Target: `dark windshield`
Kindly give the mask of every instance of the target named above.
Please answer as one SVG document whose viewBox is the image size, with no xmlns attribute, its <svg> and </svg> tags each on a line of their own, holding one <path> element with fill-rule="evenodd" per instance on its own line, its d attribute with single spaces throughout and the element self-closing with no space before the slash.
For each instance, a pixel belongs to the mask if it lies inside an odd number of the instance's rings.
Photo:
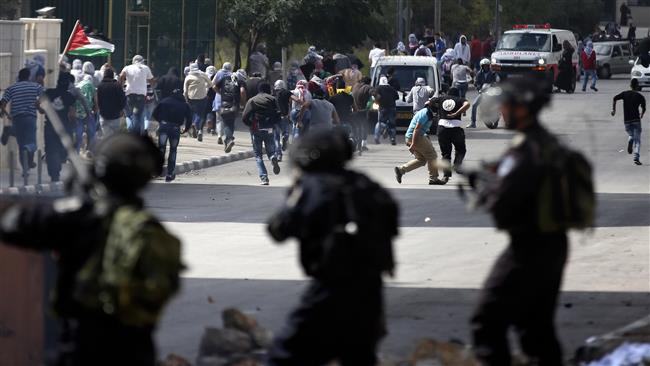
<svg viewBox="0 0 650 366">
<path fill-rule="evenodd" d="M 504 34 L 498 44 L 497 49 L 499 51 L 515 50 L 516 51 L 525 51 L 550 52 L 550 38 L 548 34 L 532 33 L 511 33 L 509 34 Z"/>
<path fill-rule="evenodd" d="M 416 79 L 420 77 L 425 79 L 427 86 L 435 87 L 434 73 L 432 66 L 392 66 L 387 65 L 383 66 L 380 66 L 378 72 L 375 82 L 377 85 L 379 80 L 379 75 L 387 76 L 391 69 L 394 69 L 393 75 L 399 82 L 402 91 L 410 91 L 415 84 Z"/>
</svg>

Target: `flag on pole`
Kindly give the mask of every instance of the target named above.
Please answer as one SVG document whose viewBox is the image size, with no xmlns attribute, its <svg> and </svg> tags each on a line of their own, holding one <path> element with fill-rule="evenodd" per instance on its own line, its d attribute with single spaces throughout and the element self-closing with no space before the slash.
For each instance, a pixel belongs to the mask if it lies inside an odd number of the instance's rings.
<svg viewBox="0 0 650 366">
<path fill-rule="evenodd" d="M 80 23 L 77 21 L 71 35 L 67 46 L 63 53 L 68 54 L 91 57 L 94 56 L 106 56 L 114 52 L 115 46 L 108 42 L 86 35 Z"/>
</svg>

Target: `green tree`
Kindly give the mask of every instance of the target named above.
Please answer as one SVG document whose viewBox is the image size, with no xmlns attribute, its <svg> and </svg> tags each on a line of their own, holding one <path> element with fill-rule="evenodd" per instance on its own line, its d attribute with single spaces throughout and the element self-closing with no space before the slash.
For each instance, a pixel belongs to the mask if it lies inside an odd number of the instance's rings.
<svg viewBox="0 0 650 366">
<path fill-rule="evenodd" d="M 242 63 L 241 60 L 241 49 L 243 42 L 248 46 L 246 60 L 251 55 L 253 51 L 264 37 L 272 30 L 276 32 L 287 32 L 290 20 L 289 17 L 297 8 L 301 2 L 300 0 L 276 0 L 272 1 L 262 0 L 231 0 L 229 1 L 221 1 L 219 14 L 223 14 L 225 26 L 230 35 L 235 46 L 235 67 L 240 68 Z"/>
</svg>

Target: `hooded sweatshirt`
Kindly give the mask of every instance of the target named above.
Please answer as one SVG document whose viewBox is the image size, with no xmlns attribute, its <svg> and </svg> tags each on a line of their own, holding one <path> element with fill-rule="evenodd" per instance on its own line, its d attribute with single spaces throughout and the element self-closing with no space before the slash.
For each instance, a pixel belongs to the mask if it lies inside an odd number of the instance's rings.
<svg viewBox="0 0 650 366">
<path fill-rule="evenodd" d="M 208 92 L 208 88 L 212 87 L 212 82 L 208 76 L 204 72 L 200 70 L 198 64 L 194 63 L 190 65 L 190 72 L 185 79 L 184 84 L 184 96 L 189 100 L 201 100 L 207 97 Z"/>
<path fill-rule="evenodd" d="M 172 95 L 173 90 L 178 89 L 182 89 L 183 85 L 179 76 L 179 70 L 175 67 L 170 67 L 167 73 L 158 80 L 156 86 L 159 91 L 161 100 Z"/>
<path fill-rule="evenodd" d="M 468 64 L 470 60 L 471 53 L 470 46 L 465 35 L 461 35 L 459 42 L 455 45 L 454 51 L 457 58 L 461 58 L 465 64 Z M 463 39 L 465 42 L 465 44 L 462 43 Z"/>
</svg>

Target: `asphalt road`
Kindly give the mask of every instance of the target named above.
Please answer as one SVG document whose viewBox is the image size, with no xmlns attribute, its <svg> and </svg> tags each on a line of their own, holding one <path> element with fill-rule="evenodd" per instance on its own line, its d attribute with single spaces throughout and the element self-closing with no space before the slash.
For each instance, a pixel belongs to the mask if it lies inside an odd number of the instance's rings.
<svg viewBox="0 0 650 366">
<path fill-rule="evenodd" d="M 220 311 L 227 307 L 237 307 L 255 316 L 264 325 L 275 331 L 280 330 L 287 314 L 297 301 L 306 281 L 299 268 L 295 243 L 278 246 L 273 244 L 265 231 L 265 220 L 281 202 L 291 179 L 290 168 L 283 162 L 280 176 L 271 176 L 271 187 L 259 187 L 254 159 L 180 176 L 173 184 L 155 183 L 147 193 L 147 203 L 184 242 L 184 261 L 189 266 L 184 275 L 183 288 L 167 309 L 157 336 L 161 356 L 173 352 L 193 360 L 197 354 L 200 337 L 204 326 L 221 326 Z M 627 78 L 620 77 L 599 82 L 600 93 L 555 94 L 552 106 L 543 113 L 542 121 L 568 143 L 588 156 L 595 167 L 599 204 L 597 229 L 588 233 L 572 233 L 572 247 L 558 313 L 559 333 L 568 356 L 587 338 L 626 324 L 650 312 L 650 250 L 650 165 L 635 166 L 626 151 L 626 139 L 621 116 L 612 118 L 609 113 L 613 95 L 627 88 Z M 386 297 L 389 335 L 382 344 L 382 352 L 391 355 L 405 355 L 413 350 L 416 340 L 425 337 L 470 341 L 469 320 L 482 283 L 493 261 L 506 244 L 506 236 L 492 228 L 491 219 L 485 213 L 468 211 L 456 191 L 462 179 L 455 177 L 447 187 L 426 186 L 427 174 L 424 168 L 405 176 L 402 186 L 395 183 L 392 168 L 411 158 L 403 145 L 393 146 L 385 145 L 371 146 L 371 151 L 354 160 L 352 167 L 366 173 L 389 188 L 401 206 L 401 228 L 396 247 L 399 265 L 396 277 L 387 281 Z M 507 147 L 512 134 L 504 129 L 490 130 L 480 128 L 467 131 L 467 167 L 476 166 L 480 161 L 494 159 Z M 648 133 L 643 131 L 641 161 L 650 163 Z"/>
</svg>

